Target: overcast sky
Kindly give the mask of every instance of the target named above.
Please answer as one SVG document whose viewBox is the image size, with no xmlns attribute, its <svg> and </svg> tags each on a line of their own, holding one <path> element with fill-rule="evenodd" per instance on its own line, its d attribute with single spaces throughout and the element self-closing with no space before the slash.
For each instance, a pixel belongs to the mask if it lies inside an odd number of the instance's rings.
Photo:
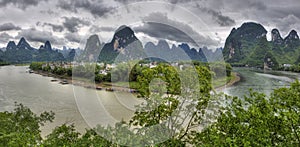
<svg viewBox="0 0 300 147">
<path fill-rule="evenodd" d="M 177 43 L 186 42 L 194 46 L 207 46 L 210 48 L 223 47 L 224 43 L 232 28 L 241 26 L 242 23 L 251 21 L 261 23 L 269 32 L 274 28 L 278 28 L 284 38 L 292 29 L 300 31 L 300 0 L 263 0 L 259 1 L 255 0 L 162 0 L 158 1 L 144 0 L 91 0 L 87 1 L 79 0 L 0 0 L 0 47 L 4 47 L 9 40 L 13 40 L 17 43 L 20 37 L 25 37 L 34 47 L 38 48 L 41 44 L 47 40 L 51 41 L 54 47 L 59 48 L 65 46 L 77 48 L 83 46 L 87 37 L 93 34 L 98 34 L 100 38 L 101 42 L 109 42 L 117 28 L 122 25 L 128 25 L 135 31 L 136 35 L 144 44 L 149 41 L 157 42 L 160 39 L 165 39 L 170 43 L 179 44 Z"/>
</svg>

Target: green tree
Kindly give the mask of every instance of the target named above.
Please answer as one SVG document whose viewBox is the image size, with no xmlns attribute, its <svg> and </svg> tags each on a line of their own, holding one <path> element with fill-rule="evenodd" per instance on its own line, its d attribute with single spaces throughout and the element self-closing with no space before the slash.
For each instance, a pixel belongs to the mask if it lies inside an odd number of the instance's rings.
<svg viewBox="0 0 300 147">
<path fill-rule="evenodd" d="M 74 146 L 77 144 L 79 137 L 80 133 L 78 133 L 75 129 L 74 125 L 68 125 L 64 124 L 60 126 L 55 128 L 46 138 L 43 143 L 43 146 L 50 146 L 48 147 L 57 146 Z"/>
<path fill-rule="evenodd" d="M 212 75 L 208 68 L 203 66 L 187 67 L 185 70 L 181 71 L 167 64 L 159 64 L 157 67 L 150 69 L 143 70 L 141 75 L 138 76 L 139 89 L 138 89 L 141 95 L 146 101 L 146 103 L 139 106 L 134 116 L 130 122 L 130 125 L 142 127 L 146 128 L 152 126 L 159 125 L 161 126 L 151 131 L 146 129 L 139 130 L 136 134 L 154 134 L 149 138 L 146 137 L 140 140 L 143 145 L 151 145 L 155 140 L 166 140 L 158 145 L 160 146 L 182 146 L 187 145 L 188 141 L 191 137 L 193 130 L 211 123 L 212 119 L 207 114 L 208 111 L 213 111 L 215 107 L 211 105 L 212 109 L 208 109 L 208 105 L 215 96 L 209 95 L 212 89 L 211 82 Z M 183 125 L 184 122 L 187 125 Z"/>
<path fill-rule="evenodd" d="M 227 105 L 217 120 L 217 122 L 202 132 L 195 132 L 194 139 L 191 141 L 198 146 L 300 146 L 300 141 L 299 137 L 300 129 L 300 119 L 299 115 L 300 105 L 299 101 L 300 93 L 300 83 L 297 81 L 292 84 L 290 88 L 280 88 L 275 90 L 269 97 L 264 94 L 250 91 L 250 96 L 246 96 L 242 99 L 240 98 L 227 96 Z"/>
<path fill-rule="evenodd" d="M 113 144 L 109 141 L 98 134 L 97 133 L 94 129 L 89 129 L 91 130 L 86 130 L 86 133 L 80 138 L 79 139 L 76 145 L 77 146 L 83 146 L 81 147 L 86 146 L 86 147 L 89 146 L 93 146 L 106 147 L 113 146 Z"/>
<path fill-rule="evenodd" d="M 249 66 L 258 67 L 262 68 L 264 65 L 264 60 L 267 53 L 267 52 L 271 51 L 271 47 L 266 38 L 267 37 L 263 37 L 259 39 L 258 43 L 254 46 L 254 50 L 253 51 L 250 55 L 248 59 L 247 63 Z"/>
<path fill-rule="evenodd" d="M 16 104 L 16 107 L 13 112 L 0 112 L 0 146 L 36 146 L 40 144 L 42 140 L 40 133 L 40 125 L 44 125 L 44 123 L 48 122 L 52 122 L 54 118 L 54 113 L 52 112 L 44 112 L 39 115 L 41 116 L 38 116 L 32 112 L 29 108 L 21 104 Z"/>
<path fill-rule="evenodd" d="M 42 70 L 43 69 L 42 66 L 44 63 L 45 62 L 32 62 L 29 67 L 30 69 L 35 70 Z"/>
</svg>

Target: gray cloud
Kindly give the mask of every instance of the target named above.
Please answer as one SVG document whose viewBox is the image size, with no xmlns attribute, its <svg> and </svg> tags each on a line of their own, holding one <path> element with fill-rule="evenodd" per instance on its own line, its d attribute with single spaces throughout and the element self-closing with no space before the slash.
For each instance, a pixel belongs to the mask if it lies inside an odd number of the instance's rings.
<svg viewBox="0 0 300 147">
<path fill-rule="evenodd" d="M 195 44 L 195 43 L 192 38 L 185 33 L 178 29 L 172 26 L 160 23 L 152 22 L 145 22 L 142 26 L 134 27 L 133 30 L 138 33 L 139 32 L 141 32 L 150 36 L 153 37 L 160 39 L 167 39 L 173 41 L 191 43 Z"/>
<path fill-rule="evenodd" d="M 0 36 L 0 42 L 5 44 L 6 42 L 7 44 L 9 40 L 14 38 L 5 32 L 3 33 L 1 33 Z"/>
<path fill-rule="evenodd" d="M 41 10 L 40 13 L 51 15 L 55 16 L 56 14 L 56 16 L 59 15 L 59 12 L 51 10 L 52 9 L 47 9 L 49 10 Z"/>
<path fill-rule="evenodd" d="M 14 38 L 18 39 L 22 37 L 25 37 L 28 41 L 44 43 L 46 41 L 50 41 L 52 44 L 57 45 L 64 45 L 65 43 L 63 39 L 55 36 L 50 32 L 46 31 L 40 31 L 33 28 L 29 29 L 25 29 L 18 33 L 18 35 Z"/>
<path fill-rule="evenodd" d="M 277 26 L 280 32 L 283 32 L 283 38 L 284 36 L 284 35 L 289 33 L 289 31 L 293 30 L 291 29 L 295 29 L 299 31 L 300 31 L 300 25 L 299 27 L 300 21 L 300 19 L 297 17 L 291 14 L 287 16 L 281 19 L 280 19 L 276 22 L 276 26 Z"/>
<path fill-rule="evenodd" d="M 227 16 L 222 15 L 222 13 L 220 12 L 215 11 L 210 9 L 211 10 L 206 11 L 211 14 L 212 14 L 213 17 L 217 23 L 221 26 L 231 26 L 235 24 L 235 21 L 229 17 Z"/>
<path fill-rule="evenodd" d="M 236 12 L 244 13 L 248 11 L 246 10 L 260 11 L 264 11 L 268 9 L 268 5 L 266 5 L 266 3 L 269 4 L 276 3 L 275 0 L 270 0 L 268 3 L 267 0 L 263 1 L 259 0 L 242 0 L 244 1 L 238 0 L 224 0 L 221 2 L 219 2 L 225 9 L 231 9 L 231 11 Z M 219 4 L 218 3 L 218 1 L 212 1 L 215 3 L 211 3 L 214 4 L 209 6 L 207 7 L 213 9 L 214 7 L 213 5 Z M 241 11 L 242 10 L 244 11 Z"/>
<path fill-rule="evenodd" d="M 18 26 L 16 26 L 12 23 L 3 23 L 5 24 L 1 24 L 0 27 L 0 31 L 6 31 L 15 30 L 19 30 L 22 29 Z"/>
<path fill-rule="evenodd" d="M 219 12 L 209 8 L 203 7 L 202 7 L 199 5 L 197 5 L 198 8 L 203 11 L 211 15 L 215 22 L 219 24 L 221 26 L 231 26 L 235 24 L 235 20 L 234 20 L 228 16 L 224 16 L 219 10 Z"/>
<path fill-rule="evenodd" d="M 218 45 L 218 41 L 214 40 L 209 37 L 204 36 L 195 31 L 195 30 L 188 25 L 181 22 L 175 21 L 168 18 L 165 14 L 159 13 L 153 13 L 148 16 L 144 18 L 144 23 L 142 26 L 138 26 L 133 28 L 136 32 L 141 32 L 150 36 L 153 37 L 161 39 L 167 39 L 173 41 L 181 42 L 190 43 L 196 46 L 197 46 L 195 43 L 208 46 L 214 46 Z"/>
<path fill-rule="evenodd" d="M 165 0 L 165 2 L 168 2 L 172 4 L 185 3 L 187 3 L 195 1 L 195 2 L 198 0 Z M 127 4 L 135 2 L 139 2 L 143 1 L 147 2 L 145 1 L 156 1 L 154 0 L 113 0 L 115 1 L 123 4 Z"/>
<path fill-rule="evenodd" d="M 58 25 L 50 23 L 44 23 L 43 26 L 50 26 L 54 32 L 61 32 L 65 29 L 64 28 L 62 25 Z"/>
<path fill-rule="evenodd" d="M 114 27 L 105 26 L 101 27 L 97 26 L 93 25 L 89 30 L 89 32 L 93 33 L 104 32 L 113 32 L 117 29 Z"/>
<path fill-rule="evenodd" d="M 6 7 L 8 5 L 13 5 L 24 10 L 28 7 L 31 6 L 37 6 L 40 2 L 45 1 L 49 1 L 47 0 L 0 0 L 0 7 Z"/>
<path fill-rule="evenodd" d="M 73 12 L 78 13 L 78 9 L 80 8 L 89 12 L 94 16 L 97 17 L 102 17 L 106 15 L 106 14 L 113 13 L 113 11 L 114 7 L 110 7 L 106 5 L 103 4 L 103 0 L 86 1 L 78 0 L 59 0 L 57 6 L 65 10 Z"/>
<path fill-rule="evenodd" d="M 83 26 L 91 24 L 90 23 L 90 22 L 83 20 L 79 18 L 73 17 L 64 17 L 65 21 L 63 22 L 63 26 L 70 32 L 72 33 L 77 32 L 79 28 Z"/>
<path fill-rule="evenodd" d="M 264 12 L 267 8 L 267 7 L 262 1 L 258 1 L 250 0 L 252 1 L 248 1 L 249 5 L 249 7 L 256 8 L 254 9 L 260 10 L 264 10 Z"/>
<path fill-rule="evenodd" d="M 193 0 L 168 0 L 169 2 L 173 4 L 178 4 L 178 3 L 189 3 L 189 2 L 192 2 Z M 195 0 L 194 0 L 195 1 Z"/>
<path fill-rule="evenodd" d="M 299 18 L 300 18 L 300 13 L 299 9 L 300 1 L 299 4 L 296 4 L 292 6 L 286 7 L 277 8 L 277 7 L 271 9 L 275 9 L 273 10 L 276 11 L 279 15 L 284 16 L 293 15 Z"/>
<path fill-rule="evenodd" d="M 64 35 L 66 39 L 70 42 L 73 42 L 80 43 L 81 39 L 80 35 L 76 33 L 67 33 Z"/>
<path fill-rule="evenodd" d="M 45 23 L 37 22 L 36 25 L 39 26 L 45 27 L 46 26 L 50 26 L 48 27 L 53 28 L 51 29 L 55 32 L 60 32 L 64 31 L 64 27 L 62 25 L 58 25 L 50 23 Z"/>
<path fill-rule="evenodd" d="M 124 5 L 131 3 L 139 2 L 144 1 L 152 1 L 150 0 L 113 0 L 122 4 L 126 4 Z"/>
</svg>

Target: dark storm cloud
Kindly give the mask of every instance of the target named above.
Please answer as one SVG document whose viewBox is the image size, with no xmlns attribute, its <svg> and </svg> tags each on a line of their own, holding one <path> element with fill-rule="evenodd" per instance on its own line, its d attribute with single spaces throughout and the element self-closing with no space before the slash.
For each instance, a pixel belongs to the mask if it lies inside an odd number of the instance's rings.
<svg viewBox="0 0 300 147">
<path fill-rule="evenodd" d="M 78 13 L 78 9 L 80 8 L 89 12 L 94 16 L 97 17 L 102 17 L 106 15 L 106 14 L 113 13 L 113 11 L 114 7 L 110 7 L 104 4 L 103 5 L 103 0 L 84 1 L 80 0 L 59 0 L 57 6 L 65 10 L 73 12 Z"/>
<path fill-rule="evenodd" d="M 83 20 L 79 18 L 73 17 L 64 17 L 65 21 L 63 22 L 63 26 L 70 32 L 72 33 L 77 32 L 80 27 L 85 26 L 90 24 L 90 22 Z"/>
<path fill-rule="evenodd" d="M 188 25 L 181 22 L 175 21 L 168 18 L 165 14 L 161 13 L 153 13 L 143 19 L 144 20 L 144 24 L 142 26 L 138 26 L 133 28 L 136 32 L 141 32 L 150 36 L 153 37 L 161 39 L 167 39 L 172 41 L 190 43 L 196 46 L 195 42 L 202 45 L 213 46 L 217 45 L 218 41 L 214 40 L 209 37 L 201 35 Z"/>
<path fill-rule="evenodd" d="M 64 43 L 63 39 L 57 37 L 50 32 L 46 31 L 40 31 L 33 28 L 29 29 L 21 30 L 15 38 L 18 39 L 22 37 L 25 37 L 28 41 L 44 43 L 46 41 L 50 41 L 52 44 L 57 45 L 63 45 Z"/>
<path fill-rule="evenodd" d="M 79 35 L 76 33 L 67 33 L 64 35 L 66 39 L 70 42 L 73 42 L 80 43 L 81 39 L 80 35 Z"/>
<path fill-rule="evenodd" d="M 40 2 L 45 1 L 49 1 L 47 0 L 0 0 L 0 7 L 6 7 L 8 5 L 13 5 L 24 10 L 28 7 L 31 6 L 37 6 Z"/>
<path fill-rule="evenodd" d="M 210 13 L 212 15 L 213 19 L 215 19 L 216 22 L 221 26 L 231 26 L 235 24 L 235 21 L 231 18 L 227 16 L 222 15 L 222 13 L 220 12 L 215 11 L 211 9 L 206 12 Z"/>
<path fill-rule="evenodd" d="M 167 39 L 173 41 L 191 43 L 196 44 L 190 36 L 178 29 L 172 26 L 160 23 L 152 22 L 145 22 L 142 26 L 136 27 L 133 28 L 134 31 L 138 33 L 141 32 L 150 36 L 151 37 L 153 37 L 161 39 Z"/>
<path fill-rule="evenodd" d="M 3 33 L 1 33 L 0 36 L 0 43 L 9 43 L 7 42 L 11 40 L 10 39 L 14 38 L 5 32 Z"/>
<path fill-rule="evenodd" d="M 235 24 L 235 20 L 234 20 L 228 16 L 224 16 L 220 11 L 216 11 L 212 9 L 204 7 L 202 7 L 198 5 L 197 6 L 198 8 L 203 11 L 211 15 L 213 20 L 221 26 L 231 26 Z"/>
<path fill-rule="evenodd" d="M 19 30 L 22 29 L 18 26 L 16 26 L 12 23 L 3 23 L 5 24 L 1 24 L 0 27 L 0 31 L 6 31 L 15 30 Z"/>
</svg>

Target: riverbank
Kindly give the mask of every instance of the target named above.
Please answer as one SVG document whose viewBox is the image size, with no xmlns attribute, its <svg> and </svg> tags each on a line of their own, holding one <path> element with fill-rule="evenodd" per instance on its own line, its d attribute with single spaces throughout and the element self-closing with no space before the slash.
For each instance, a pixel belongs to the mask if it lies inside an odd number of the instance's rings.
<svg viewBox="0 0 300 147">
<path fill-rule="evenodd" d="M 217 91 L 223 90 L 227 87 L 233 86 L 234 84 L 238 83 L 241 79 L 240 75 L 238 75 L 240 74 L 236 72 L 232 72 L 230 78 L 229 76 L 230 80 L 226 81 L 226 84 L 224 85 L 215 86 L 214 89 Z"/>
<path fill-rule="evenodd" d="M 233 72 L 232 75 L 232 79 L 224 86 L 227 86 L 228 87 L 233 85 L 240 81 L 241 79 L 240 75 L 236 72 Z"/>
<path fill-rule="evenodd" d="M 38 74 L 44 76 L 56 78 L 59 80 L 54 80 L 51 82 L 58 82 L 61 84 L 72 84 L 76 86 L 81 86 L 81 87 L 93 89 L 97 90 L 116 91 L 124 92 L 137 93 L 137 90 L 133 88 L 125 86 L 124 85 L 123 83 L 117 84 L 119 83 L 112 83 L 106 82 L 98 83 L 87 80 L 89 79 L 77 78 L 76 77 L 74 78 L 69 76 L 63 75 L 57 75 L 52 73 L 41 71 L 33 71 L 34 74 Z M 132 83 L 132 85 L 137 85 L 134 83 Z"/>
<path fill-rule="evenodd" d="M 123 82 L 124 83 L 112 83 L 106 82 L 98 83 L 90 81 L 89 81 L 86 79 L 75 78 L 64 75 L 58 75 L 51 73 L 43 71 L 33 71 L 33 73 L 41 75 L 55 78 L 59 79 L 58 81 L 63 84 L 72 84 L 76 86 L 79 86 L 87 88 L 99 90 L 114 91 L 128 92 L 133 93 L 137 93 L 137 92 L 136 88 L 132 88 L 132 87 L 136 87 L 138 86 L 137 83 L 130 83 L 130 85 L 135 85 L 131 87 L 129 86 L 128 88 L 128 84 Z M 217 83 L 213 83 L 214 87 L 214 89 L 218 91 L 218 90 L 223 89 L 227 87 L 231 86 L 240 81 L 241 78 L 240 77 L 238 73 L 234 72 L 233 71 L 231 76 L 226 78 L 227 79 L 222 79 L 218 81 L 212 81 Z M 56 81 L 55 79 L 54 82 Z M 225 85 L 223 84 L 226 83 Z"/>
</svg>

